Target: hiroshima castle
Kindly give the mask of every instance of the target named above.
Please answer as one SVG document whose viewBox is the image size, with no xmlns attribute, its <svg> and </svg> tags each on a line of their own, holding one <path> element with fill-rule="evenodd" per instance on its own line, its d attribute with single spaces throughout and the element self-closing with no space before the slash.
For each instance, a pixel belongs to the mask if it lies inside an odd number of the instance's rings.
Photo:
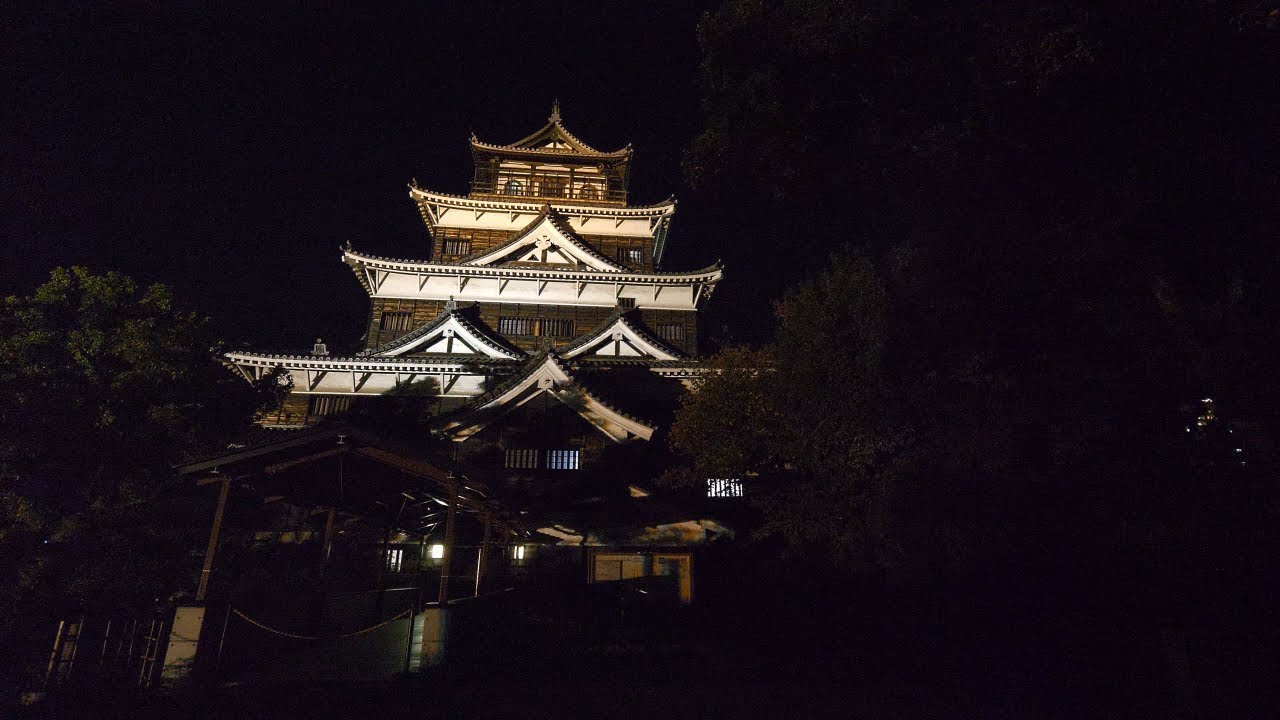
<svg viewBox="0 0 1280 720">
<path fill-rule="evenodd" d="M 564 406 L 598 431 L 596 440 L 615 443 L 651 439 L 658 426 L 623 403 L 622 393 L 602 391 L 605 386 L 637 386 L 637 369 L 649 376 L 641 385 L 678 385 L 698 372 L 699 309 L 710 299 L 723 274 L 719 264 L 683 272 L 662 268 L 676 202 L 673 197 L 648 205 L 627 204 L 632 147 L 601 152 L 565 129 L 557 103 L 544 127 L 505 146 L 470 138 L 475 173 L 469 195 L 453 195 L 410 184 L 409 191 L 432 240 L 420 258 L 387 258 L 348 244 L 341 256 L 371 300 L 363 351 L 348 357 L 331 356 L 320 342 L 310 355 L 229 352 L 225 358 L 249 379 L 281 366 L 293 379 L 292 391 L 280 410 L 263 421 L 270 426 L 302 426 L 343 414 L 366 397 L 408 392 L 436 396 L 437 430 L 460 442 L 536 399 Z M 513 453 L 508 464 L 527 469 L 575 469 L 590 461 L 602 442 L 564 437 L 561 447 L 503 447 Z"/>
</svg>

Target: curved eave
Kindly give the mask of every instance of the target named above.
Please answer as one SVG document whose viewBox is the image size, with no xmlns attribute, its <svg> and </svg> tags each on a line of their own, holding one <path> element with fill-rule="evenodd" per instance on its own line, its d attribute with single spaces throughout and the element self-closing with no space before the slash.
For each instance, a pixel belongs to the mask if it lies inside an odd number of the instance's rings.
<svg viewBox="0 0 1280 720">
<path fill-rule="evenodd" d="M 652 285 L 683 285 L 694 283 L 715 284 L 723 278 L 723 269 L 720 262 L 696 271 L 664 273 L 644 273 L 571 270 L 545 270 L 540 268 L 479 266 L 448 263 L 434 263 L 363 255 L 352 251 L 344 251 L 342 260 L 355 269 L 369 293 L 374 294 L 372 287 L 359 268 L 420 275 L 427 274 L 468 277 L 517 278 Z"/>
<path fill-rule="evenodd" d="M 405 359 L 390 358 L 384 359 L 364 357 L 325 357 L 234 352 L 224 353 L 223 358 L 230 364 L 269 368 L 282 367 L 286 369 L 391 373 L 396 372 L 411 373 L 467 371 L 478 365 L 503 366 L 512 366 L 513 361 L 484 358 L 457 360 L 415 358 Z"/>
<path fill-rule="evenodd" d="M 450 209 L 468 210 L 478 212 L 513 212 L 538 214 L 545 203 L 533 202 L 514 202 L 485 200 L 427 190 L 411 184 L 409 188 L 411 198 L 418 202 L 426 202 Z M 661 201 L 647 205 L 634 205 L 621 207 L 550 202 L 552 208 L 562 215 L 610 218 L 663 217 L 673 215 L 678 201 L 673 195 Z"/>
<path fill-rule="evenodd" d="M 570 149 L 521 147 L 518 143 L 532 140 L 544 134 L 551 126 L 547 126 L 520 142 L 509 145 L 502 145 L 483 142 L 473 134 L 470 139 L 470 146 L 474 152 L 498 153 L 543 158 L 557 157 L 576 160 L 587 159 L 612 159 L 627 160 L 633 155 L 634 149 L 629 145 L 614 151 L 599 151 L 586 145 L 566 131 L 562 131 Z"/>
</svg>

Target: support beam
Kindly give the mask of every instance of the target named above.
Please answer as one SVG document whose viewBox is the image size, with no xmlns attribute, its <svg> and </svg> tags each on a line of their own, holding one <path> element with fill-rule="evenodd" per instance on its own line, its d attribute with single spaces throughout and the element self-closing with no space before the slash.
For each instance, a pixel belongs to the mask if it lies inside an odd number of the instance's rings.
<svg viewBox="0 0 1280 720">
<path fill-rule="evenodd" d="M 483 538 L 481 546 L 478 552 L 474 592 L 472 596 L 480 596 L 482 585 L 482 581 L 486 574 L 488 560 L 492 523 L 492 512 L 485 512 L 484 517 L 485 521 Z"/>
<path fill-rule="evenodd" d="M 229 494 L 230 478 L 224 478 L 220 480 L 221 485 L 219 495 L 206 550 L 204 562 L 195 599 L 196 603 L 202 603 L 206 600 L 212 569 Z"/>
<path fill-rule="evenodd" d="M 455 534 L 455 530 L 458 501 L 458 488 L 456 482 L 448 482 L 449 499 L 448 504 L 440 582 L 438 596 L 438 602 L 441 607 L 449 603 L 449 587 L 451 564 Z"/>
</svg>

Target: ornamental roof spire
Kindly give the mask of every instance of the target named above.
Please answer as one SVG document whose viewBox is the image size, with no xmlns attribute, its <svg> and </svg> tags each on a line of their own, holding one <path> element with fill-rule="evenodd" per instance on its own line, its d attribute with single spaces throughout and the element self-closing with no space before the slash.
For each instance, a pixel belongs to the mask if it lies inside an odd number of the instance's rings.
<svg viewBox="0 0 1280 720">
<path fill-rule="evenodd" d="M 561 122 L 561 117 L 560 106 L 557 97 L 553 102 L 551 113 L 548 119 L 549 123 L 557 123 Z"/>
</svg>

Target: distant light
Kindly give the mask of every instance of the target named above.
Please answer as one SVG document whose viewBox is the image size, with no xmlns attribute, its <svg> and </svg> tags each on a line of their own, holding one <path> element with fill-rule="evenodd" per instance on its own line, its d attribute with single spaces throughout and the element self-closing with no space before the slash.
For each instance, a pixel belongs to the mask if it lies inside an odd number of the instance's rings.
<svg viewBox="0 0 1280 720">
<path fill-rule="evenodd" d="M 434 544 L 430 546 L 430 557 L 433 559 L 442 559 L 444 556 L 444 544 Z"/>
<path fill-rule="evenodd" d="M 1235 452 L 1240 453 L 1243 451 L 1242 448 L 1237 448 L 1236 447 Z"/>
</svg>

